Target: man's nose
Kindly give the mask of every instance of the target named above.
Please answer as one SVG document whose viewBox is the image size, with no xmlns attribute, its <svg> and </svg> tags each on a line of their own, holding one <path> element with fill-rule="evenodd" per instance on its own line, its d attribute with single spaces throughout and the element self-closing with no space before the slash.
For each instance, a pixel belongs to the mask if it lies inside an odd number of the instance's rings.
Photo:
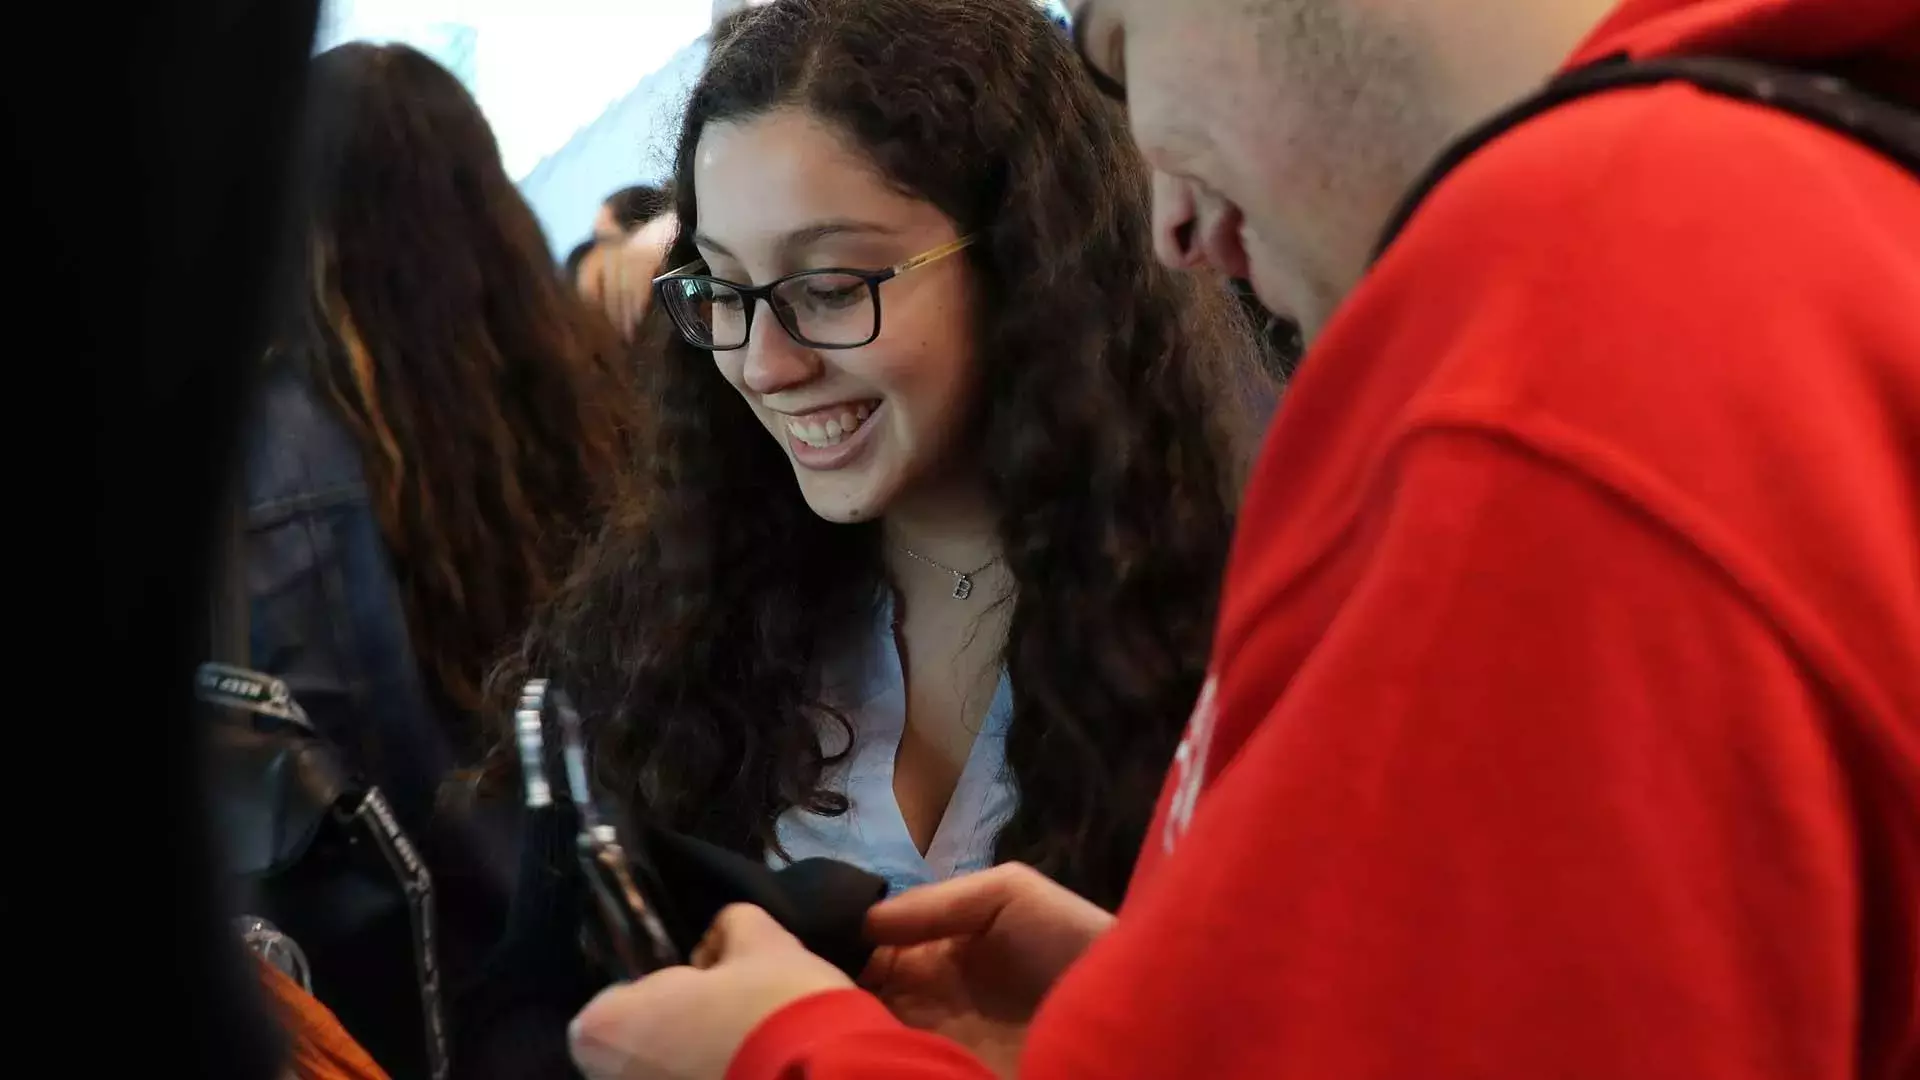
<svg viewBox="0 0 1920 1080">
<path fill-rule="evenodd" d="M 1197 201 L 1192 185 L 1184 180 L 1156 170 L 1152 177 L 1153 229 L 1156 255 L 1161 262 L 1173 268 L 1186 269 L 1194 266 L 1201 260 L 1195 242 L 1198 212 Z"/>
</svg>

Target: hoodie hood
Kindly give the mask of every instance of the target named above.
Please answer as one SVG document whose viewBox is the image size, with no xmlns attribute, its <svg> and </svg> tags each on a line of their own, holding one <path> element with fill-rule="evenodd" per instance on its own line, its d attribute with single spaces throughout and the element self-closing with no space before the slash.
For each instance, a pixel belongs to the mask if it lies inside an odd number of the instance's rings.
<svg viewBox="0 0 1920 1080">
<path fill-rule="evenodd" d="M 1674 55 L 1720 55 L 1848 71 L 1888 94 L 1909 101 L 1920 101 L 1920 3 L 1915 0 L 1626 0 L 1578 49 L 1568 66 L 1576 67 L 1622 52 L 1638 57 Z"/>
</svg>

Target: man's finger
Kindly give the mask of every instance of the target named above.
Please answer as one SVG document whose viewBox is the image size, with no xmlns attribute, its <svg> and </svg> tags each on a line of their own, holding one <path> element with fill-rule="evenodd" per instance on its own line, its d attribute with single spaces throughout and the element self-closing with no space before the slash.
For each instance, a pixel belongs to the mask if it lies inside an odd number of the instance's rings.
<svg viewBox="0 0 1920 1080">
<path fill-rule="evenodd" d="M 866 924 L 867 938 L 874 944 L 886 946 L 907 946 L 953 937 L 980 933 L 990 926 L 1001 910 L 1024 889 L 1026 878 L 1035 872 L 1023 866 L 1006 865 L 937 885 L 911 890 L 870 910 Z"/>
<path fill-rule="evenodd" d="M 888 946 L 882 946 L 875 949 L 866 966 L 856 981 L 859 987 L 876 992 L 886 987 L 898 963 L 899 949 Z"/>
<path fill-rule="evenodd" d="M 688 968 L 669 968 L 632 983 L 618 984 L 598 994 L 574 1019 L 568 1029 L 569 1051 L 575 1063 L 590 1080 L 610 1080 L 623 1075 L 631 1058 L 633 1047 L 649 1045 L 658 1033 L 656 1016 L 663 1005 L 674 1000 L 686 978 L 697 978 L 699 974 Z"/>
<path fill-rule="evenodd" d="M 715 964 L 726 962 L 729 958 L 771 947 L 791 945 L 797 947 L 798 943 L 789 932 L 760 907 L 736 903 L 721 911 L 712 924 L 701 944 L 701 950 Z"/>
</svg>

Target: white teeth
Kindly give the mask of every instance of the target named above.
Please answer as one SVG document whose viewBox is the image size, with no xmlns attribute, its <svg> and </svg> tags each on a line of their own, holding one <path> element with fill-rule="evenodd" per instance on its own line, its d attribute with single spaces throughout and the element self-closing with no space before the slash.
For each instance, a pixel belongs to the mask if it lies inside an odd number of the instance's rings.
<svg viewBox="0 0 1920 1080">
<path fill-rule="evenodd" d="M 825 448 L 837 445 L 855 433 L 873 413 L 875 406 L 869 403 L 862 403 L 822 417 L 818 414 L 808 418 L 789 418 L 786 423 L 789 433 L 795 438 L 815 448 Z"/>
</svg>

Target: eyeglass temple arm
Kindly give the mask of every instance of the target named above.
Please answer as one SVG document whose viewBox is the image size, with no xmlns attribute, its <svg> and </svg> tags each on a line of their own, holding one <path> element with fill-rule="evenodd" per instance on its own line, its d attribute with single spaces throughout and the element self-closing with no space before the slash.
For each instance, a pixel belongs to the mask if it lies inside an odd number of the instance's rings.
<svg viewBox="0 0 1920 1080">
<path fill-rule="evenodd" d="M 896 276 L 948 257 L 974 244 L 978 236 L 969 235 L 943 245 L 888 268 L 888 276 Z M 704 260 L 698 259 L 660 275 L 652 280 L 654 284 L 689 273 L 702 265 Z"/>
<path fill-rule="evenodd" d="M 976 242 L 977 236 L 968 235 L 921 254 L 889 268 L 889 276 L 896 276 L 940 260 L 962 251 Z"/>
<path fill-rule="evenodd" d="M 669 279 L 684 275 L 703 265 L 705 259 L 697 259 L 692 262 L 666 272 L 652 279 L 651 283 L 656 285 Z"/>
</svg>

